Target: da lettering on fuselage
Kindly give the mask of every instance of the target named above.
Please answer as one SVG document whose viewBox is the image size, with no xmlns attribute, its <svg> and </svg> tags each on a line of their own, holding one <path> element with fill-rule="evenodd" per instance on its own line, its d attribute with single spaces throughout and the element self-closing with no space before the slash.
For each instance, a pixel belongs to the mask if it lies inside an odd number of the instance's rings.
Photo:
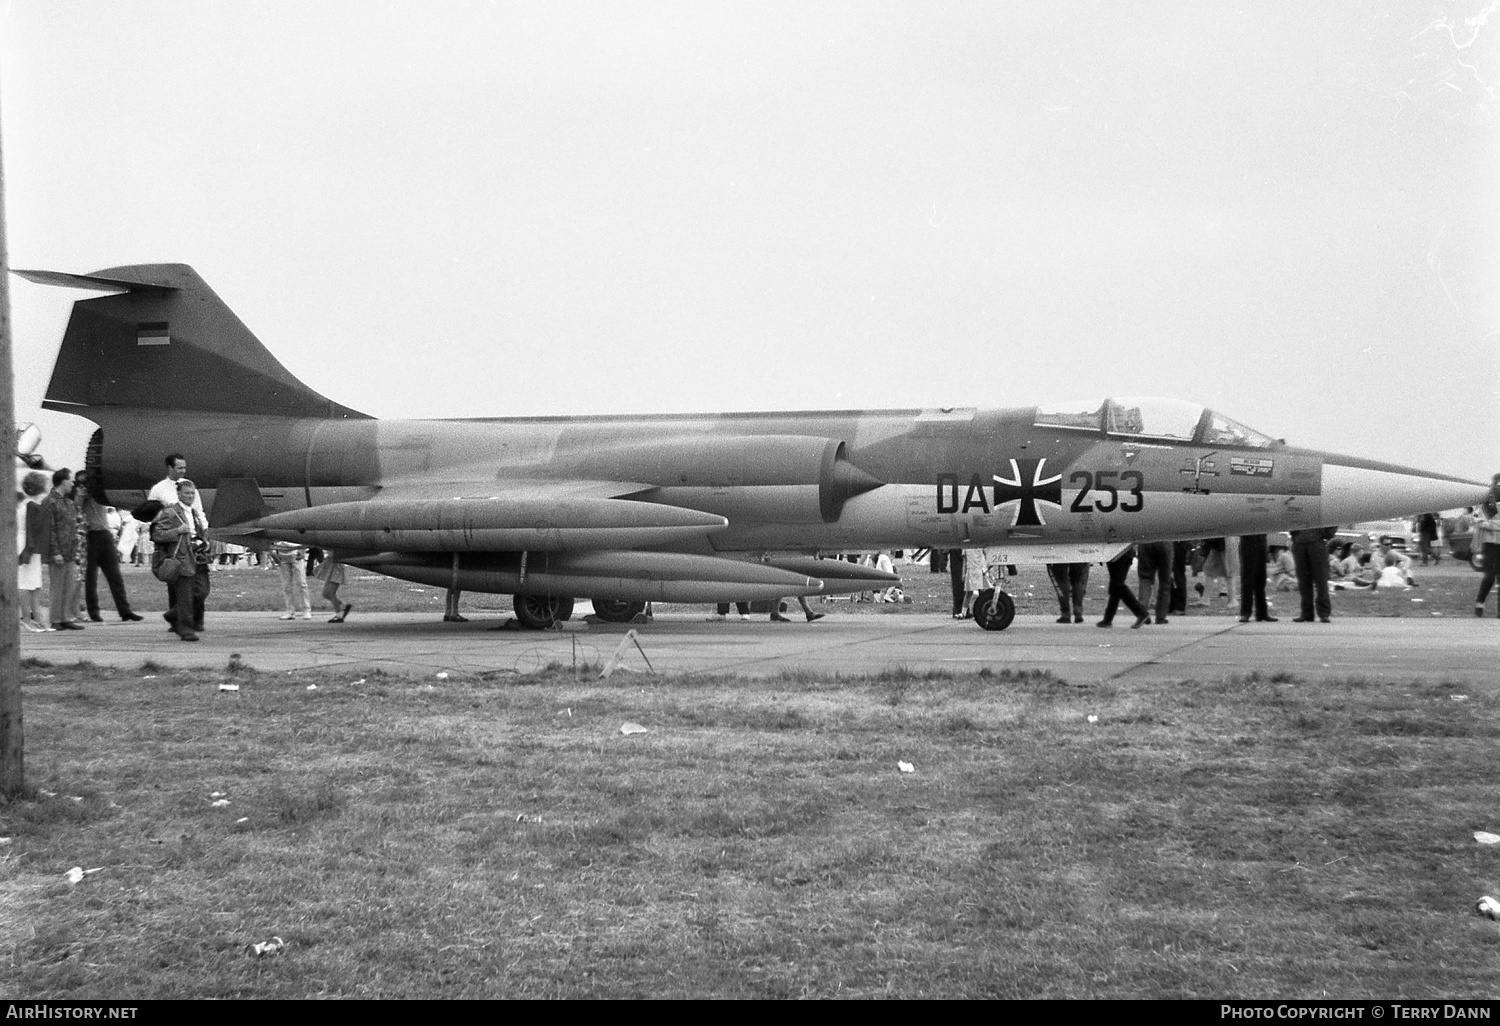
<svg viewBox="0 0 1500 1026">
<path fill-rule="evenodd" d="M 992 474 L 988 483 L 976 472 L 963 486 L 957 473 L 939 473 L 936 477 L 936 505 L 938 514 L 966 514 L 974 510 L 987 514 L 1009 510 L 1012 514 L 1010 527 L 1040 527 L 1046 525 L 1044 510 L 1062 508 L 1062 473 L 1049 474 L 1046 457 L 1035 459 L 1011 459 L 1009 475 Z M 1069 476 L 1070 485 L 1079 486 L 1075 499 L 1068 508 L 1075 513 L 1139 513 L 1145 507 L 1145 476 L 1140 470 L 1075 470 Z"/>
<path fill-rule="evenodd" d="M 1042 506 L 1060 509 L 1062 504 L 1061 474 L 1049 474 L 1045 465 L 1047 461 L 1045 457 L 1037 459 L 1010 459 L 1009 475 L 992 474 L 988 483 L 977 473 L 971 475 L 966 486 L 960 486 L 958 474 L 938 473 L 936 480 L 936 500 L 938 513 L 967 513 L 976 509 L 985 514 L 1010 509 L 1012 516 L 1011 526 L 1045 526 Z"/>
</svg>

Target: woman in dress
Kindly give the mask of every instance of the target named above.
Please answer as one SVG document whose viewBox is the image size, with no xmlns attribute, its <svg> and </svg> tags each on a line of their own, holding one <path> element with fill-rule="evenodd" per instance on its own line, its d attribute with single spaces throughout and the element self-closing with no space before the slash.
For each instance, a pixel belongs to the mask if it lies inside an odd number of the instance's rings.
<svg viewBox="0 0 1500 1026">
<path fill-rule="evenodd" d="M 962 619 L 973 618 L 973 605 L 979 593 L 993 586 L 989 569 L 989 555 L 983 547 L 967 549 L 965 553 L 965 590 L 962 611 Z"/>
<path fill-rule="evenodd" d="M 40 553 L 49 525 L 39 499 L 47 491 L 48 479 L 45 474 L 33 471 L 25 476 L 22 483 L 22 494 L 18 497 L 17 526 L 19 555 L 18 582 L 18 600 L 23 628 L 33 632 L 43 632 L 52 630 L 41 614 L 42 558 Z"/>
<path fill-rule="evenodd" d="M 328 556 L 318 563 L 315 573 L 316 579 L 323 581 L 322 597 L 332 604 L 335 615 L 329 619 L 328 623 L 343 623 L 352 608 L 352 603 L 342 603 L 338 597 L 338 589 L 345 581 L 345 572 L 343 564 Z"/>
</svg>

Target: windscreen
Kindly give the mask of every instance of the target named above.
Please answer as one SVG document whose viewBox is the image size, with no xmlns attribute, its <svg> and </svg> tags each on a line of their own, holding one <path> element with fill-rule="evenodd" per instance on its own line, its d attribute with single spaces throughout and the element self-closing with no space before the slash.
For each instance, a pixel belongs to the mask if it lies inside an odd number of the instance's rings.
<svg viewBox="0 0 1500 1026">
<path fill-rule="evenodd" d="M 1280 442 L 1233 419 L 1190 401 L 1153 397 L 1109 398 L 1101 404 L 1093 400 L 1048 403 L 1037 407 L 1035 423 L 1040 426 L 1098 432 L 1102 430 L 1110 435 L 1149 438 L 1195 443 L 1201 445 L 1252 448 L 1272 448 Z"/>
<path fill-rule="evenodd" d="M 1137 435 L 1189 441 L 1194 439 L 1204 409 L 1202 405 L 1180 400 L 1145 397 L 1127 397 L 1108 400 L 1105 405 L 1106 429 L 1110 434 Z"/>
</svg>

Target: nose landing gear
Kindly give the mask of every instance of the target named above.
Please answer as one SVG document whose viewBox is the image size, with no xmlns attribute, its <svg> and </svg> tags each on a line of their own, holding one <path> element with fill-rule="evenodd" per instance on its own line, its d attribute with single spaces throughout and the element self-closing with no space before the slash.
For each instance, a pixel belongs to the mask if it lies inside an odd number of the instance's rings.
<svg viewBox="0 0 1500 1026">
<path fill-rule="evenodd" d="M 976 596 L 972 607 L 973 617 L 976 623 L 985 630 L 998 631 L 1003 630 L 1011 624 L 1015 615 L 1015 603 L 1010 595 L 998 589 L 985 589 Z"/>
</svg>

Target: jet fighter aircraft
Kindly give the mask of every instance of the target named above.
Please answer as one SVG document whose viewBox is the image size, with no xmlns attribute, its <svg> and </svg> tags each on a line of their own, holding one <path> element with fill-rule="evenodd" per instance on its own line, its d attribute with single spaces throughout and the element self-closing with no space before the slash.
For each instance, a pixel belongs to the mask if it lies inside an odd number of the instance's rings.
<svg viewBox="0 0 1500 1026">
<path fill-rule="evenodd" d="M 407 581 L 513 595 L 518 620 L 535 629 L 569 618 L 576 598 L 588 598 L 605 619 L 629 620 L 649 601 L 707 603 L 860 591 L 892 582 L 894 576 L 825 556 L 880 549 L 989 547 L 1011 563 L 1106 561 L 1131 542 L 1280 531 L 1382 518 L 1479 503 L 1489 485 L 1287 445 L 1208 408 L 1183 401 L 1128 397 L 1037 406 L 643 416 L 380 421 L 317 394 L 290 374 L 188 265 L 165 264 L 116 267 L 87 274 L 16 271 L 32 282 L 111 293 L 75 303 L 43 405 L 96 423 L 85 465 L 113 505 L 131 508 L 162 475 L 164 454 L 185 452 L 218 536 L 253 546 L 288 541 L 331 549 L 344 562 Z M 980 625 L 1003 630 L 1015 612 L 1009 595 L 982 595 Z"/>
</svg>

